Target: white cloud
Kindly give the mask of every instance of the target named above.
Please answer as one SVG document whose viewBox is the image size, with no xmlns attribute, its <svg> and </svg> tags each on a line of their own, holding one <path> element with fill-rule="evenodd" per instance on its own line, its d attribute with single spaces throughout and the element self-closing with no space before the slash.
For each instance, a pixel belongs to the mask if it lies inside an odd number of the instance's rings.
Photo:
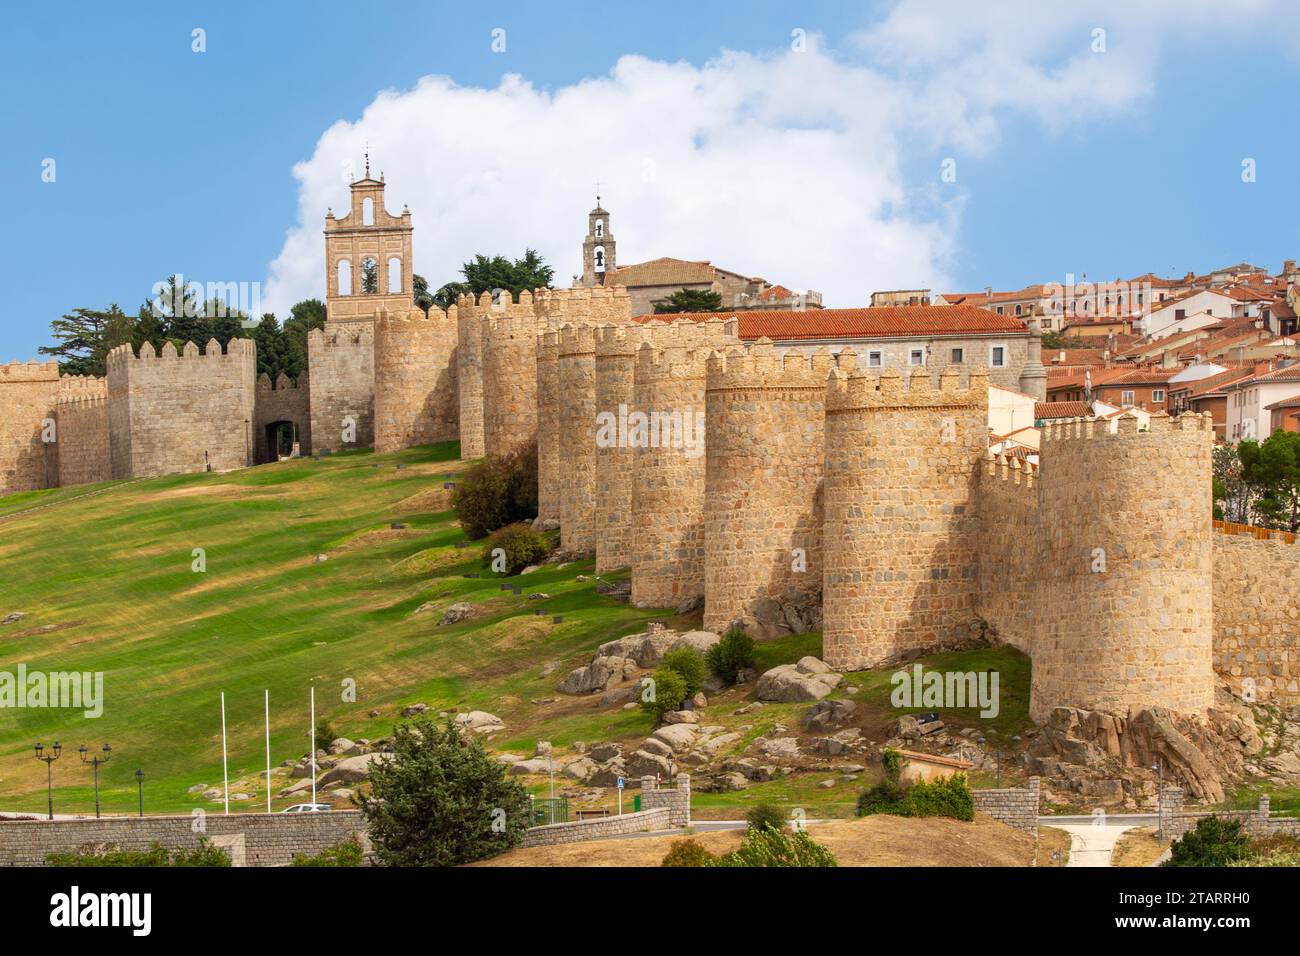
<svg viewBox="0 0 1300 956">
<path fill-rule="evenodd" d="M 265 300 L 282 318 L 299 298 L 324 297 L 323 218 L 326 208 L 347 209 L 347 167 L 369 142 L 375 167 L 385 171 L 390 211 L 410 206 L 414 224 L 415 269 L 434 286 L 456 278 L 459 265 L 474 253 L 520 255 L 526 246 L 538 248 L 555 267 L 558 286 L 580 271 L 580 245 L 597 178 L 623 264 L 663 255 L 700 259 L 798 289 L 815 288 L 835 306 L 864 305 L 871 290 L 925 285 L 945 289 L 964 194 L 961 186 L 939 183 L 939 164 L 946 151 L 994 149 L 1003 111 L 1027 112 L 1052 129 L 1124 110 L 1150 94 L 1163 24 L 1181 16 L 1185 29 L 1220 29 L 1234 15 L 1205 0 L 1135 15 L 1119 4 L 1065 17 L 1038 4 L 1014 4 L 994 15 L 983 5 L 899 4 L 882 22 L 852 39 L 853 60 L 827 53 L 817 41 L 807 51 L 758 55 L 726 51 L 702 67 L 624 55 L 609 73 L 549 92 L 508 74 L 495 89 L 464 87 L 443 76 L 424 77 L 412 90 L 381 92 L 356 122 L 339 121 L 323 133 L 311 158 L 298 164 L 299 219 L 269 271 Z M 1108 28 L 1108 53 L 1089 52 L 1092 26 Z"/>
</svg>

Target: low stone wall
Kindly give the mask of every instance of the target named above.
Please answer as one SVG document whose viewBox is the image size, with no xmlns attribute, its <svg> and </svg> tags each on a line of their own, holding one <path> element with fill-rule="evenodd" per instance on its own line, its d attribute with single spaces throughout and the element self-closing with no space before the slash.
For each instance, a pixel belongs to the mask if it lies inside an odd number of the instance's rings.
<svg viewBox="0 0 1300 956">
<path fill-rule="evenodd" d="M 691 783 L 689 774 L 679 774 L 676 779 L 676 787 L 672 789 L 656 788 L 656 778 L 648 775 L 641 777 L 641 806 L 643 810 L 666 808 L 671 812 L 671 823 L 673 827 L 685 827 L 690 825 L 690 807 Z"/>
<path fill-rule="evenodd" d="M 146 850 L 155 842 L 171 850 L 196 847 L 204 835 L 229 853 L 235 866 L 286 866 L 297 853 L 315 854 L 342 841 L 355 832 L 368 851 L 369 844 L 361 814 L 356 811 L 335 811 L 326 813 L 205 815 L 202 819 L 192 816 L 107 817 L 99 819 L 70 820 L 0 821 L 0 866 L 42 866 L 49 854 L 74 852 L 110 844 L 126 851 Z"/>
<path fill-rule="evenodd" d="M 632 813 L 579 821 L 544 825 L 527 829 L 522 847 L 544 846 L 601 839 L 651 831 L 667 830 L 673 827 L 671 810 L 665 808 L 656 808 Z"/>
<path fill-rule="evenodd" d="M 997 820 L 1019 829 L 1033 831 L 1038 825 L 1040 794 L 1040 777 L 1030 777 L 1028 788 L 1010 788 L 973 790 L 972 795 L 976 811 L 985 813 Z"/>
<path fill-rule="evenodd" d="M 1283 834 L 1300 838 L 1300 818 L 1271 816 L 1270 796 L 1261 795 L 1256 810 L 1230 811 L 1185 811 L 1184 806 L 1184 792 L 1180 787 L 1166 786 L 1160 793 L 1158 803 L 1158 839 L 1162 842 L 1171 842 L 1195 827 L 1200 819 L 1210 816 L 1240 820 L 1245 831 L 1253 837 L 1263 837 Z"/>
</svg>

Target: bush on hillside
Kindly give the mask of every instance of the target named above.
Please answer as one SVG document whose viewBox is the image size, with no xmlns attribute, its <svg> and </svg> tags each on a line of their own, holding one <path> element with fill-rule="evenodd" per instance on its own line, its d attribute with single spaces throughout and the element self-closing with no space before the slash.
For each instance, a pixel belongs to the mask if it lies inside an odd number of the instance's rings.
<svg viewBox="0 0 1300 956">
<path fill-rule="evenodd" d="M 498 529 L 517 522 L 528 521 L 537 515 L 537 453 L 534 445 L 505 456 L 490 455 L 481 462 L 467 470 L 457 481 L 451 497 L 451 505 L 457 511 L 461 527 L 470 539 L 477 540 Z"/>
<path fill-rule="evenodd" d="M 346 839 L 313 855 L 305 854 L 295 854 L 290 865 L 294 867 L 359 867 L 363 865 L 364 859 L 363 849 L 357 837 L 354 833 Z"/>
<path fill-rule="evenodd" d="M 463 737 L 450 719 L 443 726 L 425 715 L 395 727 L 391 757 L 370 763 L 371 792 L 357 798 L 379 863 L 395 866 L 454 866 L 486 858 L 519 846 L 528 825 L 529 799 L 524 786 L 506 776 L 506 766 L 491 758 L 478 738 L 467 732 Z"/>
<path fill-rule="evenodd" d="M 643 681 L 639 689 L 641 710 L 653 715 L 657 724 L 662 721 L 663 716 L 666 712 L 679 710 L 683 701 L 687 697 L 685 680 L 676 671 L 665 667 L 660 667 L 647 679 L 652 682 L 648 685 Z"/>
<path fill-rule="evenodd" d="M 550 545 L 546 538 L 525 522 L 519 522 L 496 530 L 489 536 L 483 552 L 485 566 L 509 575 L 517 574 L 525 568 L 543 560 L 550 551 Z M 504 557 L 504 568 L 495 567 L 495 553 L 499 548 Z"/>
<path fill-rule="evenodd" d="M 661 863 L 661 867 L 703 867 L 709 865 L 717 858 L 694 839 L 674 840 Z"/>
<path fill-rule="evenodd" d="M 691 697 L 700 691 L 707 674 L 707 670 L 704 658 L 695 649 L 688 647 L 683 647 L 668 652 L 662 659 L 661 666 L 675 672 L 682 677 L 685 687 L 685 697 Z"/>
<path fill-rule="evenodd" d="M 147 851 L 123 851 L 116 845 L 103 846 L 87 852 L 59 853 L 46 856 L 46 865 L 53 867 L 165 868 L 170 867 L 228 867 L 232 865 L 229 855 L 205 838 L 201 838 L 197 847 L 169 851 L 159 843 L 153 843 Z"/>
<path fill-rule="evenodd" d="M 905 817 L 947 817 L 968 822 L 974 820 L 974 804 L 966 774 L 954 774 L 931 781 L 918 781 L 909 785 L 901 781 L 903 759 L 901 754 L 893 748 L 885 748 L 881 756 L 884 779 L 860 795 L 857 804 L 856 812 L 858 816 L 888 814 Z"/>
<path fill-rule="evenodd" d="M 760 803 L 749 809 L 746 815 L 747 829 L 761 829 L 768 827 L 779 830 L 784 828 L 786 821 L 785 816 L 781 809 L 770 803 Z"/>
<path fill-rule="evenodd" d="M 338 739 L 338 735 L 327 717 L 322 716 L 317 718 L 315 726 L 315 745 L 318 750 L 325 749 L 336 739 Z"/>
<path fill-rule="evenodd" d="M 1240 820 L 1230 820 L 1212 815 L 1198 821 L 1197 826 L 1172 844 L 1170 858 L 1163 865 L 1167 867 L 1221 867 L 1247 860 L 1252 854 L 1250 840 L 1244 831 Z"/>
<path fill-rule="evenodd" d="M 723 634 L 719 642 L 709 649 L 706 656 L 707 667 L 714 676 L 728 684 L 734 683 L 740 670 L 755 665 L 755 642 L 741 627 L 734 626 Z"/>
<path fill-rule="evenodd" d="M 837 867 L 837 861 L 829 849 L 813 840 L 805 831 L 789 831 L 765 827 L 761 829 L 748 829 L 739 849 L 712 860 L 708 865 L 722 867 Z"/>
</svg>

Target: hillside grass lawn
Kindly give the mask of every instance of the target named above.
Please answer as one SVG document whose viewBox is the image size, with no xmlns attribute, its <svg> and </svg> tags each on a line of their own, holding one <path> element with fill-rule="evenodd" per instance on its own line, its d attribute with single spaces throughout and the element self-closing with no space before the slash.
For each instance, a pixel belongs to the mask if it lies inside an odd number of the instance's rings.
<svg viewBox="0 0 1300 956">
<path fill-rule="evenodd" d="M 504 578 L 484 569 L 480 542 L 467 547 L 443 485 L 466 467 L 454 442 L 381 455 L 359 452 L 281 462 L 229 473 L 179 476 L 19 494 L 0 499 L 0 616 L 19 610 L 25 618 L 0 628 L 0 670 L 103 672 L 105 708 L 98 720 L 55 708 L 0 709 L 0 812 L 45 812 L 45 766 L 33 759 L 35 742 L 62 742 L 65 755 L 53 766 L 55 813 L 93 813 L 92 769 L 80 763 L 75 749 L 112 745 L 113 758 L 99 769 L 104 812 L 136 812 L 136 768 L 144 769 L 145 812 L 220 811 L 222 804 L 187 790 L 222 785 L 220 694 L 225 692 L 229 767 L 234 810 L 264 810 L 263 691 L 269 690 L 272 767 L 307 753 L 309 690 L 315 686 L 317 711 L 342 737 L 375 739 L 389 735 L 404 705 L 423 701 L 433 710 L 489 710 L 507 723 L 489 747 L 530 757 L 537 740 L 549 740 L 566 760 L 577 741 L 622 740 L 630 747 L 653 730 L 647 714 L 560 694 L 555 688 L 571 668 L 587 663 L 600 643 L 641 630 L 652 619 L 680 629 L 699 627 L 699 615 L 679 619 L 669 610 L 640 610 L 595 593 L 592 561 L 546 566 L 531 574 Z M 803 809 L 809 818 L 851 815 L 858 792 L 876 778 L 872 766 L 855 781 L 833 772 L 804 772 L 730 794 L 696 794 L 697 813 L 733 818 L 761 799 Z M 922 657 L 924 667 L 1000 670 L 1002 702 L 998 718 L 984 721 L 974 708 L 940 713 L 951 727 L 976 726 L 996 740 L 1028 727 L 1029 660 L 1009 647 L 993 647 Z M 808 704 L 769 704 L 743 716 L 732 712 L 753 700 L 752 684 L 714 694 L 702 720 L 741 732 L 734 754 L 779 723 L 795 735 Z M 890 670 L 849 673 L 836 698 L 854 684 L 863 734 L 878 744 L 890 719 Z M 758 644 L 759 670 L 822 652 L 816 632 Z M 445 627 L 436 624 L 445 608 L 462 600 L 481 608 L 471 620 Z M 527 777 L 524 784 L 539 797 L 550 794 L 549 778 Z M 556 792 L 587 792 L 558 770 Z M 612 789 L 582 805 L 616 805 Z M 272 793 L 290 784 L 286 770 L 275 771 Z M 203 549 L 206 571 L 194 571 L 195 549 Z M 309 798 L 272 799 L 277 809 Z M 503 580 L 521 588 L 519 596 L 500 588 Z M 838 763 L 872 763 L 859 754 Z"/>
</svg>

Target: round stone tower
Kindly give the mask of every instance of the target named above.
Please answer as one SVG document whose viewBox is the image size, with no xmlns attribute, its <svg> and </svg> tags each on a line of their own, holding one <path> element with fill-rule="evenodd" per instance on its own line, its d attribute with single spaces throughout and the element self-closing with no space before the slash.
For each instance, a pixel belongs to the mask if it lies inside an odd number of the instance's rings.
<svg viewBox="0 0 1300 956">
<path fill-rule="evenodd" d="M 560 501 L 560 418 L 561 398 L 558 365 L 559 334 L 548 329 L 537 336 L 537 391 L 538 413 L 537 441 L 538 455 L 538 518 L 559 521 L 561 516 Z"/>
<path fill-rule="evenodd" d="M 461 454 L 462 459 L 480 458 L 485 454 L 483 429 L 484 419 L 482 329 L 485 317 L 491 306 L 491 293 L 484 292 L 477 303 L 472 296 L 465 295 L 458 297 L 456 321 L 458 338 L 456 363 Z"/>
<path fill-rule="evenodd" d="M 381 308 L 375 320 L 374 351 L 375 399 L 374 448 L 380 453 L 457 438 L 458 407 L 455 376 L 455 352 L 458 346 L 458 307 L 453 305 L 447 314 L 435 308 L 427 316 L 419 309 L 411 309 L 400 315 Z"/>
<path fill-rule="evenodd" d="M 594 521 L 596 449 L 595 425 L 596 407 L 595 333 L 591 325 L 564 325 L 559 334 L 557 372 L 559 392 L 561 399 L 559 434 L 560 459 L 559 482 L 561 545 L 566 551 L 587 552 L 595 548 L 595 526 Z"/>
<path fill-rule="evenodd" d="M 488 454 L 505 455 L 537 442 L 537 324 L 531 292 L 521 291 L 518 303 L 510 302 L 508 293 L 502 293 L 502 302 L 492 305 L 482 327 L 482 371 L 484 451 Z"/>
<path fill-rule="evenodd" d="M 943 370 L 936 389 L 929 370 L 916 368 L 905 384 L 897 369 L 885 369 L 878 379 L 862 370 L 850 371 L 852 360 L 846 349 L 830 378 L 826 401 L 823 554 L 823 649 L 825 662 L 837 670 L 867 669 L 912 650 L 935 648 L 967 639 L 976 612 L 979 517 L 976 505 L 980 463 L 987 446 L 987 372 L 976 369 L 963 389 L 956 367 Z"/>
<path fill-rule="evenodd" d="M 685 601 L 703 596 L 705 584 L 704 535 L 705 479 L 705 351 L 675 347 L 659 349 L 643 343 L 637 355 L 633 408 L 627 427 L 629 442 L 635 446 L 632 496 L 632 603 L 639 607 L 677 607 Z"/>
<path fill-rule="evenodd" d="M 1056 706 L 1069 706 L 1126 716 L 1130 707 L 1159 706 L 1186 713 L 1202 713 L 1213 703 L 1212 638 L 1212 425 L 1209 415 L 1151 416 L 1149 431 L 1139 431 L 1138 417 L 1130 415 L 1108 421 L 1078 419 L 1045 427 L 1041 435 L 1040 507 L 1043 523 L 1038 624 L 1032 642 L 1033 666 L 1030 715 L 1037 723 L 1046 720 Z"/>
<path fill-rule="evenodd" d="M 650 334 L 650 326 L 626 326 L 604 325 L 596 329 L 596 433 L 595 502 L 593 526 L 597 574 L 631 566 L 632 518 L 632 494 L 634 451 L 623 438 L 620 426 L 635 408 L 634 387 L 637 349 Z M 613 423 L 613 433 L 600 427 L 602 420 Z"/>
<path fill-rule="evenodd" d="M 705 629 L 722 630 L 738 619 L 759 625 L 778 616 L 783 602 L 814 599 L 821 585 L 821 487 L 826 379 L 833 360 L 824 350 L 811 358 L 793 350 L 779 357 L 765 337 L 746 350 L 734 347 L 725 354 L 715 352 L 706 362 L 706 411 L 707 421 L 705 527 Z"/>
</svg>

